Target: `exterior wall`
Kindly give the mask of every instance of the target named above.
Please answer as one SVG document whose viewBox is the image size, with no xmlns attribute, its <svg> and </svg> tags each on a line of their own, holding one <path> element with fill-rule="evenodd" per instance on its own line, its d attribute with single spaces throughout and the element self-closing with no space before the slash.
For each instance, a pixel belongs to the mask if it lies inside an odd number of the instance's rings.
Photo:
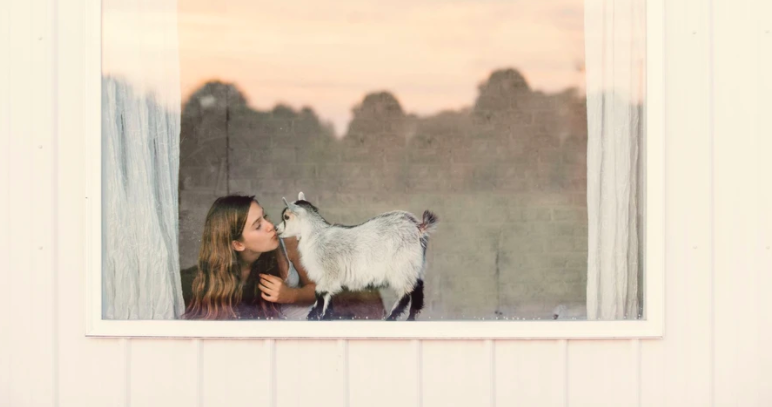
<svg viewBox="0 0 772 407">
<path fill-rule="evenodd" d="M 10 0 L 0 6 L 0 150 L 0 272 L 5 286 L 0 302 L 0 406 L 137 406 L 298 405 L 361 406 L 524 405 L 555 406 L 767 406 L 772 404 L 772 296 L 772 214 L 772 162 L 767 156 L 772 147 L 769 94 L 772 89 L 772 4 L 763 0 L 666 2 L 666 263 L 666 328 L 663 340 L 545 341 L 352 341 L 268 340 L 264 341 L 92 339 L 83 337 L 85 293 L 80 273 L 84 266 L 83 160 L 82 69 L 83 14 L 80 5 L 41 0 Z M 60 185 L 78 186 L 66 191 Z"/>
</svg>

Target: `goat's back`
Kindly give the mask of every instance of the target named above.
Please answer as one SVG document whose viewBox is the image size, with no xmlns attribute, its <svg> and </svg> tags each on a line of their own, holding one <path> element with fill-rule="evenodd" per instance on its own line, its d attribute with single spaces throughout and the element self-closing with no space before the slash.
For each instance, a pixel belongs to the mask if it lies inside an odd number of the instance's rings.
<svg viewBox="0 0 772 407">
<path fill-rule="evenodd" d="M 420 238 L 420 231 L 418 227 L 420 223 L 416 217 L 407 211 L 391 211 L 372 218 L 365 222 L 355 226 L 336 225 L 323 231 L 320 237 L 325 238 L 324 246 L 330 247 L 343 246 L 350 250 L 373 250 L 380 253 L 385 253 L 418 243 Z"/>
<path fill-rule="evenodd" d="M 411 213 L 403 211 L 392 211 L 377 216 L 359 225 L 353 226 L 334 225 L 321 231 L 311 242 L 307 242 L 313 249 L 327 276 L 338 280 L 351 289 L 361 289 L 370 285 L 410 286 L 423 275 L 424 254 L 419 227 L 420 221 Z"/>
</svg>

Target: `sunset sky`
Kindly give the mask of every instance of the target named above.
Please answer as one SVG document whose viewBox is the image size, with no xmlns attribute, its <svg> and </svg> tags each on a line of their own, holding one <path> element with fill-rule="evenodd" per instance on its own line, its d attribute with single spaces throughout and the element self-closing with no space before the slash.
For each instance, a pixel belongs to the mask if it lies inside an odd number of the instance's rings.
<svg viewBox="0 0 772 407">
<path fill-rule="evenodd" d="M 311 106 L 323 120 L 333 122 L 338 134 L 345 132 L 352 108 L 369 92 L 385 90 L 395 94 L 406 111 L 425 114 L 472 105 L 477 93 L 477 85 L 496 69 L 513 67 L 521 71 L 533 88 L 549 92 L 559 91 L 568 87 L 584 88 L 583 0 L 454 0 L 412 1 L 340 0 L 333 2 L 306 0 L 265 1 L 261 0 L 178 0 L 177 13 L 181 93 L 184 100 L 206 81 L 216 79 L 237 84 L 253 107 L 266 110 L 281 102 L 294 107 Z M 111 54 L 111 42 L 141 41 L 145 45 L 160 41 L 173 42 L 175 34 L 167 31 L 162 35 L 153 32 L 153 22 L 147 7 L 142 10 L 147 30 L 141 33 L 121 29 L 131 21 L 124 9 L 106 6 L 103 40 L 107 72 L 130 71 L 131 67 L 121 62 L 124 57 L 117 52 Z M 157 20 L 167 27 L 174 14 L 166 10 Z M 160 47 L 156 58 L 173 58 Z"/>
<path fill-rule="evenodd" d="M 509 67 L 519 68 L 534 88 L 553 92 L 568 87 L 583 87 L 583 75 L 576 69 L 583 62 L 583 0 L 479 0 L 411 1 L 339 0 L 333 3 L 309 0 L 269 1 L 241 0 L 178 0 L 181 79 L 183 100 L 207 79 L 220 79 L 237 83 L 253 107 L 267 109 L 280 102 L 298 108 L 304 105 L 311 105 L 323 119 L 333 121 L 338 133 L 345 131 L 352 106 L 360 101 L 367 92 L 385 90 L 393 92 L 407 111 L 426 114 L 473 104 L 478 85 L 495 69 Z"/>
</svg>

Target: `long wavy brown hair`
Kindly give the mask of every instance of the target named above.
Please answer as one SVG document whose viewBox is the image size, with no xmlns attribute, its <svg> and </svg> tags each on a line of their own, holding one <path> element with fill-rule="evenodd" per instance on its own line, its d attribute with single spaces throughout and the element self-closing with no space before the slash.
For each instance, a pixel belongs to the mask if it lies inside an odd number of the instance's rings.
<svg viewBox="0 0 772 407">
<path fill-rule="evenodd" d="M 252 196 L 231 195 L 219 198 L 214 202 L 206 217 L 198 260 L 198 269 L 192 284 L 192 297 L 184 315 L 183 319 L 261 319 L 280 318 L 281 314 L 275 304 L 264 300 L 258 287 L 259 273 L 279 276 L 276 250 L 261 254 L 254 263 L 246 281 L 242 281 L 238 254 L 232 246 L 232 241 L 241 239 L 251 204 L 258 201 Z"/>
</svg>

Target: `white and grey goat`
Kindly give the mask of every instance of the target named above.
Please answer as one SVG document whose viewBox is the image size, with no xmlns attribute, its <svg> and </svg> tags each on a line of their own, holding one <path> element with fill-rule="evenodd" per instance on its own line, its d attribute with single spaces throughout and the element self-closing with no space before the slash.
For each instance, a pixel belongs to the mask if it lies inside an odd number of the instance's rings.
<svg viewBox="0 0 772 407">
<path fill-rule="evenodd" d="M 297 237 L 301 262 L 307 271 L 309 279 L 316 283 L 316 302 L 309 313 L 308 319 L 329 319 L 328 309 L 332 296 L 346 289 L 354 291 L 370 288 L 390 287 L 397 294 L 398 298 L 386 320 L 396 320 L 410 303 L 408 320 L 413 320 L 423 307 L 423 283 L 426 264 L 426 252 L 429 234 L 436 228 L 437 217 L 428 210 L 423 213 L 423 218 L 420 222 L 413 214 L 403 211 L 394 211 L 381 214 L 357 226 L 346 226 L 328 223 L 320 214 L 317 208 L 305 199 L 304 193 L 300 192 L 296 201 L 290 204 L 284 199 L 285 208 L 282 213 L 282 221 L 276 228 L 280 238 Z"/>
</svg>

